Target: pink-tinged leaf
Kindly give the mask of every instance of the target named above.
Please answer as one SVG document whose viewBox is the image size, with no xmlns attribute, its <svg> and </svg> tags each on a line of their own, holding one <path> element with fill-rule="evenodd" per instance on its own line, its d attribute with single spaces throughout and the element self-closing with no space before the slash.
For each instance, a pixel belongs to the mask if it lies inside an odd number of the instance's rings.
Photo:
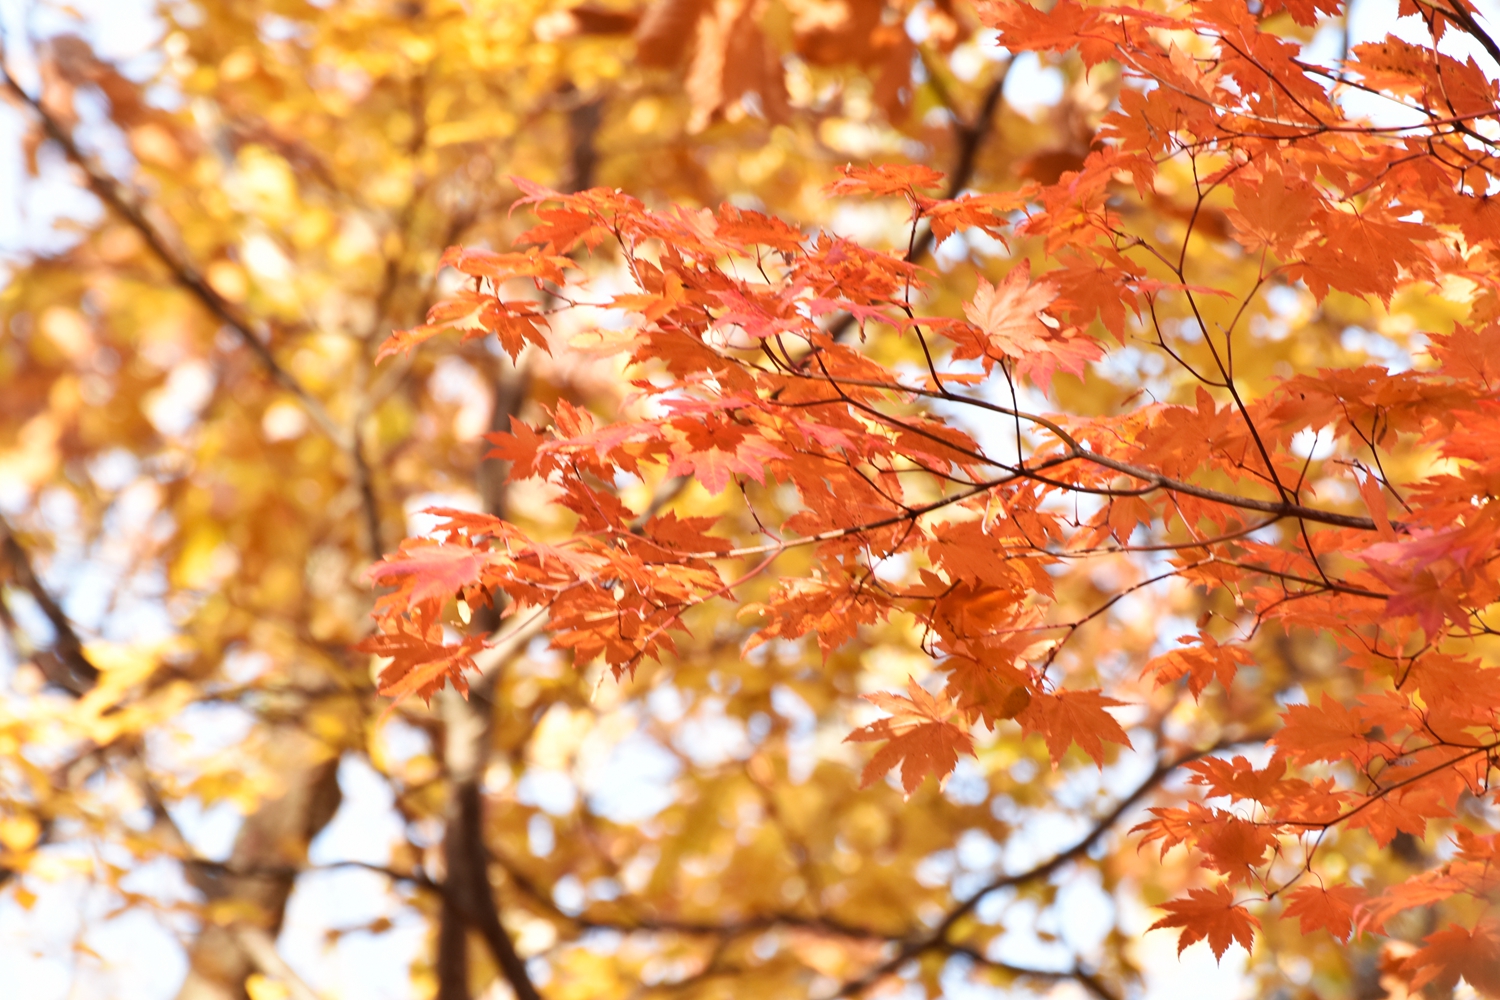
<svg viewBox="0 0 1500 1000">
<path fill-rule="evenodd" d="M 685 450 L 675 456 L 668 469 L 668 476 L 692 476 L 714 496 L 720 493 L 739 475 L 744 475 L 763 485 L 765 481 L 766 462 L 781 455 L 772 445 L 760 439 L 746 437 L 730 452 L 715 446 L 703 451 Z"/>
<path fill-rule="evenodd" d="M 402 544 L 400 550 L 370 567 L 366 573 L 367 580 L 378 586 L 398 586 L 401 600 L 413 604 L 430 600 L 447 600 L 463 589 L 477 584 L 482 571 L 492 558 L 489 552 L 462 544 L 444 543 L 420 539 L 410 539 Z"/>
<path fill-rule="evenodd" d="M 995 360 L 1007 359 L 1017 373 L 1030 379 L 1045 390 L 1058 369 L 1082 376 L 1088 363 L 1104 355 L 1097 342 L 1077 331 L 1054 329 L 1042 321 L 1041 312 L 1057 298 L 1057 290 L 1049 281 L 1031 283 L 1029 263 L 1024 261 L 1011 270 L 998 285 L 991 285 L 981 276 L 972 301 L 964 305 L 964 313 L 983 338 L 983 355 Z M 961 342 L 953 355 L 958 359 L 980 356 L 978 348 Z"/>
</svg>

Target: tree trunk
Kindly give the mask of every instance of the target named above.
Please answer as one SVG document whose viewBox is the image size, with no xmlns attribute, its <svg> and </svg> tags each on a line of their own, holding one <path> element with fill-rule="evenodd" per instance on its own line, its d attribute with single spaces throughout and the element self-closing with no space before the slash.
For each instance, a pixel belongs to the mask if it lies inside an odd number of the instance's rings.
<svg viewBox="0 0 1500 1000">
<path fill-rule="evenodd" d="M 247 1000 L 246 979 L 258 969 L 236 939 L 234 925 L 242 922 L 261 929 L 273 939 L 279 933 L 289 899 L 312 838 L 330 822 L 342 798 L 337 780 L 338 758 L 320 758 L 311 738 L 291 729 L 277 738 L 301 744 L 303 763 L 284 770 L 287 786 L 283 794 L 266 802 L 246 818 L 223 870 L 203 869 L 191 873 L 191 880 L 206 896 L 207 911 L 204 926 L 189 950 L 189 973 L 177 995 L 178 1000 Z"/>
</svg>

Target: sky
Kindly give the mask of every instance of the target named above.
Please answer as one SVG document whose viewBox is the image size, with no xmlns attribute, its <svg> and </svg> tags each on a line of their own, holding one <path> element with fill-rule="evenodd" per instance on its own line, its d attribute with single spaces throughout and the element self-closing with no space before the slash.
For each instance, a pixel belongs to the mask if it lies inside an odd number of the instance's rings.
<svg viewBox="0 0 1500 1000">
<path fill-rule="evenodd" d="M 192 931 L 186 920 L 171 928 L 142 913 L 108 914 L 115 904 L 60 867 L 57 879 L 29 911 L 0 895 L 0 995 L 28 1000 L 167 1000 L 175 994 L 186 968 L 178 936 Z M 299 880 L 278 945 L 291 967 L 325 1000 L 405 998 L 409 965 L 425 945 L 425 927 L 415 915 L 393 907 L 383 876 L 348 869 L 314 872 Z M 6 280 L 5 261 L 59 243 L 59 220 L 95 218 L 99 206 L 74 187 L 57 160 L 45 160 L 41 179 L 25 178 L 20 146 L 25 121 L 18 110 L 0 103 L 0 283 Z M 518 790 L 521 797 L 551 811 L 565 812 L 581 789 L 602 811 L 655 810 L 669 798 L 674 759 L 646 742 L 626 740 L 597 755 L 580 775 L 539 775 Z M 311 863 L 325 867 L 346 861 L 385 862 L 402 833 L 384 782 L 359 757 L 349 756 L 340 767 L 343 806 L 312 846 Z M 1234 949 L 1218 964 L 1206 947 L 1194 946 L 1177 959 L 1175 933 L 1145 934 L 1137 953 L 1152 1000 L 1247 996 L 1243 953 Z M 164 31 L 151 0 L 73 0 L 76 22 L 55 13 L 37 18 L 33 26 L 43 34 L 72 29 L 88 37 L 101 56 L 126 66 L 148 66 Z M 966 841 L 952 857 L 934 860 L 935 876 L 960 879 L 975 871 L 1018 870 L 1077 838 L 1082 828 L 1030 826 L 1003 851 L 977 840 Z M 1061 938 L 1070 943 L 1094 939 L 1112 902 L 1096 885 L 1080 879 L 1063 890 Z M 202 855 L 215 859 L 227 856 L 239 821 L 230 806 L 207 809 L 181 808 L 175 816 Z M 231 743 L 246 720 L 230 712 L 195 707 L 181 721 L 184 761 Z M 1061 97 L 1061 76 L 1024 59 L 1009 74 L 1005 97 L 1022 113 L 1041 109 Z M 1411 38 L 1409 25 L 1395 25 L 1395 0 L 1355 0 L 1354 42 L 1376 40 L 1392 29 Z M 690 757 L 736 754 L 743 734 L 711 729 L 685 736 Z M 166 865 L 140 872 L 140 888 L 168 897 L 190 895 L 179 874 Z M 1000 957 L 1023 964 L 1045 964 L 1058 946 L 1017 938 Z M 9 40 L 21 33 L 23 0 L 0 0 L 0 24 Z M 1103 775 L 1097 792 L 1120 794 L 1137 780 L 1128 763 Z M 395 921 L 393 930 L 378 936 L 355 932 L 328 943 L 328 932 L 367 924 L 382 915 Z M 80 934 L 100 957 L 99 971 L 79 972 L 70 950 Z M 1310 55 L 1327 59 L 1337 54 L 1340 38 L 1331 30 L 1314 41 Z M 1121 914 L 1127 932 L 1141 932 L 1153 916 L 1138 905 Z M 964 1000 L 994 997 L 996 992 L 963 986 L 954 976 L 947 995 Z M 24 83 L 33 82 L 23 47 L 11 44 L 7 50 Z M 415 738 L 391 728 L 392 753 L 415 752 Z M 535 850 L 546 849 L 550 828 L 544 822 L 532 833 Z M 12 667 L 0 645 L 0 684 Z M 1372 106 L 1358 109 L 1376 117 L 1390 114 L 1390 108 Z M 950 785 L 950 794 L 963 794 L 962 773 Z M 9 505 L 0 483 L 0 510 Z M 1480 5 L 1493 11 L 1500 0 Z"/>
</svg>

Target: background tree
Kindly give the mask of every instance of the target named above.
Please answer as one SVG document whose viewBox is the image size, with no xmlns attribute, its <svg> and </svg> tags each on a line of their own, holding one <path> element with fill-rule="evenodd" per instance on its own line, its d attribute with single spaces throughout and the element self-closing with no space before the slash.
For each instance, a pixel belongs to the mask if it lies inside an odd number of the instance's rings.
<svg viewBox="0 0 1500 1000">
<path fill-rule="evenodd" d="M 1439 663 L 1433 679 L 1489 713 L 1483 639 L 1459 634 L 1487 602 L 1484 548 L 1401 549 L 1476 507 L 1484 450 L 1452 430 L 1485 419 L 1488 75 L 1432 48 L 1434 33 L 1483 56 L 1488 35 L 1466 8 L 1416 4 L 1409 48 L 1350 50 L 1337 5 L 1200 5 L 1131 13 L 823 0 L 558 6 L 430 3 L 168 5 L 156 57 L 113 66 L 38 5 L 7 39 L 9 94 L 29 124 L 38 175 L 74 178 L 100 205 L 46 252 L 15 259 L 4 297 L 5 620 L 16 654 L 3 714 L 5 878 L 17 906 L 57 892 L 63 872 L 184 935 L 188 997 L 307 995 L 275 940 L 356 760 L 388 786 L 403 833 L 378 865 L 390 895 L 360 934 L 419 920 L 429 941 L 398 993 L 469 997 L 498 983 L 518 996 L 863 995 L 896 980 L 1122 996 L 1138 990 L 1146 902 L 1220 953 L 1252 925 L 1197 862 L 1277 899 L 1311 838 L 1255 823 L 1277 818 L 1265 744 L 1287 703 L 1406 690 L 1419 710 L 1439 696 L 1375 662 Z M 1361 834 L 1336 824 L 1317 848 L 1324 896 L 1293 896 L 1305 924 L 1346 936 L 1357 883 L 1373 894 L 1419 871 L 1409 912 L 1358 911 L 1407 946 L 1351 945 L 1265 918 L 1253 968 L 1263 988 L 1350 996 L 1485 980 L 1486 777 L 1472 764 L 1468 793 Z M 1411 758 L 1459 741 L 1408 740 L 1392 716 L 1345 714 L 1344 743 L 1292 745 L 1299 764 L 1356 755 L 1365 777 L 1328 773 L 1373 802 Z M 491 514 L 383 564 L 382 634 L 367 640 L 371 594 L 360 573 L 436 504 Z M 733 371 L 763 400 L 835 389 L 794 431 L 723 400 Z M 192 811 L 222 802 L 244 815 L 228 853 L 205 854 Z M 1139 854 L 1121 825 L 1160 795 L 1153 835 L 1202 853 Z M 1420 117 L 1371 128 L 1338 102 L 1376 91 Z M 1211 792 L 1247 785 L 1259 812 L 1203 808 L 1188 776 Z M 438 336 L 501 291 L 487 339 Z M 548 256 L 502 257 L 540 219 Z M 873 159 L 941 168 L 845 174 L 843 163 Z M 479 436 L 505 430 L 509 479 Z M 1325 716 L 1293 709 L 1289 719 L 1326 736 Z M 901 758 L 900 782 L 858 786 Z M 1453 858 L 1454 799 L 1470 839 Z M 502 620 L 504 589 L 533 607 Z M 1414 508 L 1386 510 L 1381 483 Z M 93 969 L 83 927 L 75 961 Z"/>
</svg>

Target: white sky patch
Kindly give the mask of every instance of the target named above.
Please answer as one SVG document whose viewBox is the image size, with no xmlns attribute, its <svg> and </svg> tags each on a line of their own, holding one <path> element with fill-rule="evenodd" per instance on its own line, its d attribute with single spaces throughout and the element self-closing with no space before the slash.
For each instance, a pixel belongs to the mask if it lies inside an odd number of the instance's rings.
<svg viewBox="0 0 1500 1000">
<path fill-rule="evenodd" d="M 674 745 L 700 768 L 712 768 L 732 760 L 742 760 L 748 757 L 752 750 L 744 722 L 724 714 L 722 699 L 710 697 L 700 701 L 695 710 L 678 725 L 673 741 Z"/>
<path fill-rule="evenodd" d="M 1352 325 L 1345 328 L 1340 335 L 1340 344 L 1345 350 L 1364 353 L 1373 362 L 1386 368 L 1388 372 L 1395 374 L 1409 370 L 1413 367 L 1414 361 L 1413 355 L 1424 350 L 1428 342 L 1425 336 L 1418 334 L 1408 338 L 1408 343 L 1403 345 L 1381 334 L 1356 325 Z"/>
<path fill-rule="evenodd" d="M 174 822 L 182 831 L 185 838 L 196 854 L 213 861 L 226 861 L 230 855 L 234 841 L 243 823 L 243 817 L 232 803 L 221 802 L 206 806 L 199 799 L 186 799 L 168 809 Z"/>
<path fill-rule="evenodd" d="M 289 902 L 277 948 L 294 970 L 320 994 L 327 997 L 357 997 L 361 1000 L 407 1000 L 410 996 L 410 966 L 428 945 L 427 922 L 400 908 L 391 893 L 388 880 L 380 874 L 355 868 L 307 873 L 300 878 Z M 393 929 L 377 935 L 362 933 L 341 935 L 336 947 L 328 946 L 325 935 L 330 930 L 363 926 L 376 916 L 386 916 L 394 921 Z"/>
<path fill-rule="evenodd" d="M 1290 451 L 1301 459 L 1320 460 L 1325 459 L 1334 453 L 1335 438 L 1330 428 L 1319 429 L 1305 428 L 1293 435 L 1290 444 Z"/>
<path fill-rule="evenodd" d="M 517 800 L 525 805 L 531 805 L 553 815 L 568 815 L 577 805 L 578 789 L 571 776 L 566 772 L 532 767 L 520 780 L 517 787 Z"/>
<path fill-rule="evenodd" d="M 382 865 L 389 861 L 392 849 L 403 840 L 402 824 L 394 809 L 394 799 L 390 786 L 363 757 L 350 754 L 340 761 L 338 780 L 344 798 L 332 821 L 322 830 L 309 846 L 309 860 L 314 864 L 326 865 L 344 861 L 358 861 Z"/>
<path fill-rule="evenodd" d="M 308 424 L 306 413 L 300 405 L 289 400 L 279 400 L 268 406 L 262 417 L 262 431 L 267 440 L 274 442 L 289 440 L 301 436 L 307 428 Z"/>
<path fill-rule="evenodd" d="M 273 283 L 284 283 L 290 281 L 293 272 L 292 263 L 274 240 L 263 234 L 256 234 L 245 239 L 241 248 L 241 259 L 250 270 L 259 277 Z"/>
<path fill-rule="evenodd" d="M 673 783 L 681 771 L 680 760 L 656 741 L 641 733 L 635 733 L 614 745 L 609 753 L 585 769 L 580 782 L 587 796 L 590 811 L 611 821 L 623 824 L 638 823 L 650 818 L 669 806 L 675 799 Z"/>
<path fill-rule="evenodd" d="M 191 359 L 175 366 L 162 386 L 149 395 L 145 403 L 146 415 L 158 432 L 168 437 L 180 437 L 197 421 L 199 413 L 212 397 L 216 381 L 212 367 L 205 359 Z"/>
<path fill-rule="evenodd" d="M 1005 81 L 1003 95 L 1010 108 L 1022 115 L 1034 118 L 1055 106 L 1063 98 L 1066 82 L 1060 70 L 1054 66 L 1043 64 L 1035 53 L 1025 52 L 1015 57 Z"/>
<path fill-rule="evenodd" d="M 409 536 L 431 538 L 439 525 L 445 520 L 442 516 L 425 513 L 431 508 L 449 508 L 471 512 L 482 512 L 483 504 L 477 492 L 469 490 L 456 490 L 448 492 L 435 492 L 419 494 L 408 499 L 405 504 L 406 529 Z"/>
</svg>

